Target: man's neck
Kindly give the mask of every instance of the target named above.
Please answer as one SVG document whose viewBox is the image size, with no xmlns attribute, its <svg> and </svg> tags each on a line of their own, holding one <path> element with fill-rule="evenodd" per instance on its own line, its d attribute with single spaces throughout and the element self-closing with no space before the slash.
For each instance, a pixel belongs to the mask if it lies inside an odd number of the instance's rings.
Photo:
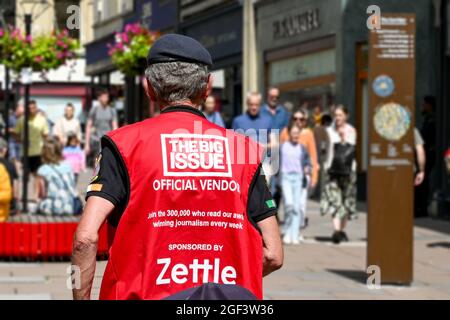
<svg viewBox="0 0 450 320">
<path fill-rule="evenodd" d="M 183 101 L 179 101 L 164 105 L 161 106 L 161 110 L 162 110 L 168 107 L 175 106 L 187 106 L 191 107 L 195 109 L 200 109 L 200 106 L 195 104 L 189 100 L 185 100 Z"/>
<path fill-rule="evenodd" d="M 277 105 L 271 106 L 273 105 L 268 104 L 268 110 L 273 114 L 275 114 L 276 113 Z"/>
</svg>

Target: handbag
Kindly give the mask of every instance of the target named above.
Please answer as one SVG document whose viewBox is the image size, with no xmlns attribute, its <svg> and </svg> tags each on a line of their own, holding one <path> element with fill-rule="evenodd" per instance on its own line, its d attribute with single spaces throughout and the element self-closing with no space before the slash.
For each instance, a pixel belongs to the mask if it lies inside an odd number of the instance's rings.
<svg viewBox="0 0 450 320">
<path fill-rule="evenodd" d="M 72 195 L 73 209 L 73 213 L 74 215 L 78 215 L 82 214 L 83 210 L 83 205 L 82 201 L 78 195 L 79 194 L 74 194 Z M 62 175 L 56 168 L 51 165 L 49 167 L 58 175 L 65 186 L 65 187 L 67 190 L 71 190 L 70 186 L 67 183 Z"/>
</svg>

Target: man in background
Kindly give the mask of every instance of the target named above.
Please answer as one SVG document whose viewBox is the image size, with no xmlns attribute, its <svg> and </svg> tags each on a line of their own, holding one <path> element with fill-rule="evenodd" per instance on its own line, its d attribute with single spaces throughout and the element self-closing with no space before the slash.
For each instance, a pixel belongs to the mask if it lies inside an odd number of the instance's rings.
<svg viewBox="0 0 450 320">
<path fill-rule="evenodd" d="M 98 99 L 99 105 L 93 107 L 89 112 L 86 126 L 85 141 L 85 152 L 88 159 L 88 163 L 92 164 L 92 160 L 100 151 L 100 138 L 109 132 L 118 128 L 117 111 L 111 107 L 109 103 L 109 94 L 107 90 L 102 90 L 99 94 Z"/>
<path fill-rule="evenodd" d="M 269 136 L 272 125 L 271 118 L 262 112 L 261 107 L 262 98 L 260 93 L 256 92 L 249 92 L 246 97 L 247 111 L 243 114 L 237 117 L 233 120 L 232 127 L 233 130 L 237 130 L 244 131 L 242 133 L 248 136 L 254 140 L 264 145 L 267 145 L 269 141 Z"/>
<path fill-rule="evenodd" d="M 34 194 L 34 199 L 37 199 L 38 182 L 37 179 L 37 171 L 41 164 L 41 154 L 45 138 L 49 135 L 49 129 L 47 120 L 39 111 L 36 101 L 31 100 L 28 106 L 30 115 L 28 123 L 29 129 L 28 161 L 29 169 L 35 181 Z M 15 136 L 18 141 L 23 143 L 24 137 L 24 117 L 21 117 L 17 123 L 14 132 Z"/>
<path fill-rule="evenodd" d="M 288 125 L 290 114 L 283 105 L 279 104 L 279 100 L 280 92 L 278 88 L 273 87 L 268 90 L 267 95 L 267 103 L 263 105 L 261 110 L 262 114 L 268 116 L 272 122 L 271 129 L 275 129 L 280 131 Z"/>
<path fill-rule="evenodd" d="M 423 100 L 422 109 L 423 120 L 420 132 L 424 142 L 423 146 L 424 148 L 426 161 L 424 171 L 424 177 L 423 181 L 417 189 L 417 205 L 415 215 L 417 217 L 423 217 L 428 216 L 428 206 L 430 198 L 430 178 L 436 162 L 436 119 L 435 115 L 436 105 L 436 98 L 433 96 L 425 96 Z"/>
</svg>

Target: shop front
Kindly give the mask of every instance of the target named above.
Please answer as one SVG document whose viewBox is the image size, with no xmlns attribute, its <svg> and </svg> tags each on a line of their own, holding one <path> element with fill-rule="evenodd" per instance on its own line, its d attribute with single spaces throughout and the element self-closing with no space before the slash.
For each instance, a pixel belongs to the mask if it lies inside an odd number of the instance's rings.
<svg viewBox="0 0 450 320">
<path fill-rule="evenodd" d="M 316 106 L 320 106 L 323 110 L 327 110 L 336 100 L 337 63 L 336 56 L 336 34 L 338 19 L 330 17 L 339 12 L 340 8 L 336 5 L 337 1 L 306 1 L 299 3 L 288 1 L 266 1 L 257 7 L 257 17 L 258 45 L 260 52 L 260 70 L 264 70 L 259 87 L 265 90 L 271 87 L 276 87 L 280 89 L 280 101 L 295 108 L 302 107 L 311 110 Z"/>
<path fill-rule="evenodd" d="M 316 106 L 320 106 L 323 112 L 329 111 L 334 105 L 343 104 L 350 111 L 349 122 L 357 129 L 358 195 L 359 199 L 366 200 L 366 173 L 368 165 L 368 155 L 369 100 L 372 85 L 368 81 L 369 66 L 368 61 L 369 42 L 368 37 L 370 31 L 367 27 L 367 7 L 373 3 L 369 0 L 358 0 L 338 1 L 330 0 L 280 1 L 266 0 L 258 3 L 256 7 L 259 60 L 259 69 L 262 71 L 259 86 L 263 91 L 272 86 L 280 87 L 282 103 L 287 102 L 295 108 L 306 107 L 311 113 Z M 381 12 L 414 13 L 417 19 L 415 99 L 416 103 L 416 127 L 420 128 L 422 121 L 420 106 L 425 95 L 437 95 L 437 65 L 435 57 L 437 52 L 435 5 L 433 1 L 384 0 L 378 2 Z"/>
<path fill-rule="evenodd" d="M 137 76 L 126 76 L 119 72 L 112 62 L 108 52 L 109 50 L 108 45 L 114 43 L 116 32 L 121 32 L 127 24 L 139 23 L 153 31 L 168 32 L 173 32 L 177 22 L 177 0 L 171 0 L 161 1 L 157 0 L 136 0 L 114 15 L 97 19 L 94 25 L 94 30 L 95 40 L 86 45 L 86 74 L 91 76 L 91 86 L 92 96 L 95 97 L 95 90 L 102 88 L 108 88 L 112 99 L 118 111 L 120 124 L 132 123 L 143 119 L 152 115 L 156 112 L 154 104 L 149 107 L 149 103 L 140 85 L 140 78 Z M 108 7 L 108 3 L 104 2 L 104 9 Z M 144 71 L 145 65 L 142 65 L 142 74 Z"/>
<path fill-rule="evenodd" d="M 213 74 L 213 93 L 216 97 L 217 103 L 217 108 L 221 113 L 226 124 L 230 125 L 233 117 L 242 113 L 242 7 L 237 2 L 227 7 L 205 14 L 200 17 L 195 17 L 184 21 L 180 26 L 181 33 L 194 38 L 204 45 L 211 55 L 213 60 L 212 72 Z"/>
</svg>

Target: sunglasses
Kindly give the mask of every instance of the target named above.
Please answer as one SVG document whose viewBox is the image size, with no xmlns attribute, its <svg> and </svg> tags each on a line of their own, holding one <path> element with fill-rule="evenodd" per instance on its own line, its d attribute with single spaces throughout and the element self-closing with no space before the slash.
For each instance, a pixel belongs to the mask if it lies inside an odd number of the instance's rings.
<svg viewBox="0 0 450 320">
<path fill-rule="evenodd" d="M 297 121 L 306 121 L 306 118 L 302 117 L 294 117 L 294 120 Z"/>
</svg>

